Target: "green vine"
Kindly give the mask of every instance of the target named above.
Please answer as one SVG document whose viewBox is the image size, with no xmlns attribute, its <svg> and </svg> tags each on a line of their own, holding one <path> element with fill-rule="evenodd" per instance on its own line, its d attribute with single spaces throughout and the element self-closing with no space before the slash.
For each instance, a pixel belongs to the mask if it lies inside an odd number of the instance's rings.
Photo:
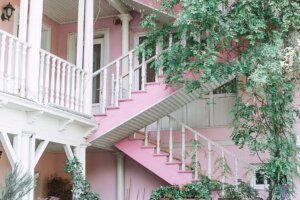
<svg viewBox="0 0 300 200">
<path fill-rule="evenodd" d="M 226 79 L 230 76 L 237 77 L 238 96 L 232 112 L 234 117 L 232 125 L 234 129 L 232 136 L 234 143 L 241 148 L 248 147 L 261 161 L 260 170 L 270 182 L 268 190 L 268 200 L 290 199 L 295 193 L 294 188 L 294 179 L 299 176 L 297 169 L 299 165 L 299 149 L 296 144 L 296 136 L 294 131 L 296 116 L 300 116 L 299 110 L 294 107 L 294 94 L 299 87 L 300 69 L 300 5 L 299 0 L 239 0 L 235 1 L 223 0 L 161 0 L 161 10 L 175 16 L 174 22 L 162 25 L 156 17 L 156 13 L 145 17 L 142 26 L 149 29 L 151 33 L 145 42 L 146 52 L 149 56 L 156 41 L 163 40 L 163 47 L 168 47 L 168 36 L 173 35 L 173 44 L 159 56 L 159 62 L 153 65 L 157 70 L 163 66 L 166 83 L 172 85 L 184 85 L 188 91 L 201 90 L 203 84 Z M 177 13 L 173 12 L 174 7 L 181 4 L 181 10 Z M 267 158 L 262 159 L 262 154 L 266 154 Z"/>
<path fill-rule="evenodd" d="M 76 200 L 100 200 L 99 195 L 90 191 L 90 185 L 86 179 L 86 178 L 82 173 L 82 168 L 81 164 L 75 156 L 73 159 L 67 161 L 65 166 L 65 170 L 66 172 L 71 174 L 73 186 L 72 190 L 73 194 L 73 199 Z"/>
</svg>

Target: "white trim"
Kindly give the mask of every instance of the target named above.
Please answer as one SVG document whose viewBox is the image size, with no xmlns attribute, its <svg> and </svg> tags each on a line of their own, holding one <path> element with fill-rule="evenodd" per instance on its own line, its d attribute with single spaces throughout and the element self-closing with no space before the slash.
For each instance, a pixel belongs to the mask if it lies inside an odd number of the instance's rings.
<svg viewBox="0 0 300 200">
<path fill-rule="evenodd" d="M 70 145 L 68 145 L 64 144 L 63 147 L 69 161 L 70 160 L 74 158 L 74 155 Z"/>
<path fill-rule="evenodd" d="M 40 159 L 47 146 L 49 143 L 49 142 L 47 139 L 46 141 L 42 141 L 38 146 L 35 152 L 35 156 L 34 160 L 33 167 L 35 167 Z"/>
<path fill-rule="evenodd" d="M 0 140 L 5 151 L 9 161 L 12 167 L 13 166 L 14 166 L 15 163 L 16 165 L 17 160 L 15 152 L 12 145 L 10 141 L 7 133 L 5 132 L 0 132 Z"/>
</svg>

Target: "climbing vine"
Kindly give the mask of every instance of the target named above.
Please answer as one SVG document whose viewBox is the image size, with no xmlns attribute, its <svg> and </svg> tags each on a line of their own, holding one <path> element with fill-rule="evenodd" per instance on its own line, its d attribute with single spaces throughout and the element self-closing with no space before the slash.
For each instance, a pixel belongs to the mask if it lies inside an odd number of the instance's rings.
<svg viewBox="0 0 300 200">
<path fill-rule="evenodd" d="M 299 54 L 300 48 L 300 7 L 299 0 L 160 0 L 161 7 L 159 12 L 164 12 L 174 16 L 174 21 L 167 24 L 160 24 L 156 18 L 157 13 L 144 17 L 142 26 L 149 29 L 151 33 L 145 43 L 146 54 L 151 55 L 153 49 L 149 48 L 159 40 L 162 41 L 164 50 L 154 65 L 157 69 L 163 66 L 163 70 L 166 77 L 166 83 L 172 85 L 184 85 L 189 92 L 200 88 L 203 84 L 215 81 L 227 80 L 231 75 L 237 77 L 238 96 L 232 112 L 234 116 L 232 124 L 234 130 L 232 136 L 233 142 L 241 148 L 248 146 L 252 153 L 257 155 L 261 160 L 260 172 L 270 181 L 268 192 L 268 199 L 290 199 L 294 193 L 294 179 L 299 175 L 297 169 L 299 165 L 298 154 L 299 150 L 296 144 L 295 125 L 295 117 L 300 116 L 300 112 L 294 105 L 294 96 L 299 86 L 300 66 Z M 178 12 L 174 11 L 177 6 L 182 7 Z M 262 158 L 262 154 L 266 154 L 268 158 Z M 168 40 L 169 36 L 172 36 L 172 40 Z"/>
</svg>

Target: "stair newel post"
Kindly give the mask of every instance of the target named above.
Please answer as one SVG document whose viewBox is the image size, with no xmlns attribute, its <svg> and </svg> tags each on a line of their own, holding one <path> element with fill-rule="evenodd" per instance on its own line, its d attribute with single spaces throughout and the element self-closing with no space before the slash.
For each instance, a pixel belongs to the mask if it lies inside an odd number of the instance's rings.
<svg viewBox="0 0 300 200">
<path fill-rule="evenodd" d="M 234 169 L 235 181 L 235 185 L 238 186 L 238 160 L 239 159 L 235 158 L 234 163 Z"/>
<path fill-rule="evenodd" d="M 128 98 L 130 99 L 132 97 L 132 93 L 133 77 L 133 54 L 132 50 L 129 54 L 129 75 L 128 73 L 129 77 L 128 92 Z"/>
<path fill-rule="evenodd" d="M 119 102 L 120 86 L 120 60 L 117 60 L 116 63 L 116 76 L 115 91 L 115 106 L 119 106 Z"/>
<path fill-rule="evenodd" d="M 115 76 L 113 73 L 111 76 L 111 105 L 114 106 L 115 106 Z"/>
<path fill-rule="evenodd" d="M 211 180 L 212 176 L 212 164 L 211 166 L 212 162 L 212 158 L 211 160 L 212 156 L 211 158 L 212 154 L 212 147 L 211 142 L 208 141 L 208 158 L 207 162 L 208 160 L 208 165 L 207 169 L 208 173 L 208 178 L 210 178 Z"/>
<path fill-rule="evenodd" d="M 142 69 L 141 67 L 142 72 L 140 73 L 142 73 L 141 82 L 141 89 L 142 91 L 145 90 L 146 78 L 147 74 L 146 76 L 147 71 L 146 66 L 146 58 L 145 51 L 143 51 L 142 54 Z"/>
<path fill-rule="evenodd" d="M 169 126 L 170 130 L 169 135 L 169 162 L 173 162 L 173 120 L 170 116 L 169 118 Z"/>
<path fill-rule="evenodd" d="M 199 143 L 198 138 L 197 132 L 194 132 L 194 136 L 195 144 L 193 148 L 196 148 L 194 149 L 195 153 L 194 156 L 195 154 L 194 165 L 195 165 L 194 168 L 194 179 L 197 180 L 198 180 L 199 176 L 198 178 L 199 173 L 198 158 Z"/>
<path fill-rule="evenodd" d="M 161 124 L 161 120 L 160 118 L 157 122 L 157 136 L 156 134 L 157 138 L 156 136 L 157 141 L 156 148 L 156 154 L 160 154 L 160 134 Z"/>
<path fill-rule="evenodd" d="M 103 71 L 103 81 L 102 96 L 102 100 L 101 113 L 105 113 L 106 103 L 107 87 L 107 69 L 106 67 Z M 101 91 L 100 94 L 101 96 Z"/>
<path fill-rule="evenodd" d="M 148 145 L 148 141 L 149 137 L 148 126 L 145 127 L 145 132 L 144 145 L 146 148 Z"/>
<path fill-rule="evenodd" d="M 184 126 L 182 126 L 182 134 L 181 134 L 182 136 L 181 141 L 182 139 L 181 143 L 182 141 L 182 149 L 181 153 L 182 161 L 181 170 L 184 171 L 185 171 L 186 154 L 185 149 L 186 148 L 185 145 L 186 131 Z"/>
</svg>

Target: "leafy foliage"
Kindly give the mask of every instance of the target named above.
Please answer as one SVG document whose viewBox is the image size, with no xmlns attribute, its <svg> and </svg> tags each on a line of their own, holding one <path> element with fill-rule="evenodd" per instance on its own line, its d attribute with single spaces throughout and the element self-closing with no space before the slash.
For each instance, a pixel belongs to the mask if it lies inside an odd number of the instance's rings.
<svg viewBox="0 0 300 200">
<path fill-rule="evenodd" d="M 300 116 L 300 112 L 294 107 L 294 94 L 299 87 L 300 65 L 300 58 L 299 54 L 300 48 L 300 4 L 298 0 L 181 0 L 161 0 L 161 10 L 175 16 L 174 22 L 162 25 L 157 23 L 156 13 L 145 18 L 141 25 L 152 31 L 144 45 L 146 54 L 151 55 L 151 46 L 159 40 L 163 41 L 163 46 L 169 48 L 162 52 L 155 65 L 156 69 L 162 66 L 166 77 L 166 83 L 174 85 L 180 85 L 184 84 L 188 91 L 199 89 L 205 83 L 227 79 L 230 75 L 237 76 L 238 97 L 232 112 L 234 116 L 233 125 L 234 130 L 232 137 L 235 144 L 242 148 L 247 145 L 254 154 L 260 157 L 261 153 L 266 153 L 270 157 L 261 160 L 262 164 L 260 170 L 266 178 L 270 180 L 269 193 L 268 199 L 290 199 L 294 193 L 294 178 L 299 175 L 296 169 L 299 165 L 298 157 L 299 149 L 296 145 L 296 138 L 294 130 L 295 116 Z M 181 5 L 181 10 L 177 13 L 172 11 L 177 4 Z M 170 34 L 173 36 L 173 44 L 168 47 Z"/>
<path fill-rule="evenodd" d="M 90 191 L 90 185 L 86 179 L 86 178 L 82 173 L 82 168 L 81 164 L 75 156 L 73 159 L 67 161 L 66 165 L 65 166 L 65 171 L 71 174 L 72 178 L 73 187 L 72 189 L 73 195 L 73 199 L 76 200 L 100 200 L 99 195 Z"/>
<path fill-rule="evenodd" d="M 53 174 L 55 175 L 50 176 L 47 181 L 47 185 L 48 191 L 47 195 L 50 197 L 57 197 L 62 200 L 71 200 L 72 198 L 72 194 L 71 189 L 72 191 L 72 185 L 69 179 L 65 179 L 61 177 L 60 178 L 57 174 Z"/>
<path fill-rule="evenodd" d="M 22 171 L 19 165 L 15 165 L 12 169 L 7 175 L 5 179 L 5 182 L 3 186 L 0 186 L 0 200 L 15 200 L 20 199 L 26 195 L 32 190 L 34 189 L 34 177 Z"/>
</svg>

